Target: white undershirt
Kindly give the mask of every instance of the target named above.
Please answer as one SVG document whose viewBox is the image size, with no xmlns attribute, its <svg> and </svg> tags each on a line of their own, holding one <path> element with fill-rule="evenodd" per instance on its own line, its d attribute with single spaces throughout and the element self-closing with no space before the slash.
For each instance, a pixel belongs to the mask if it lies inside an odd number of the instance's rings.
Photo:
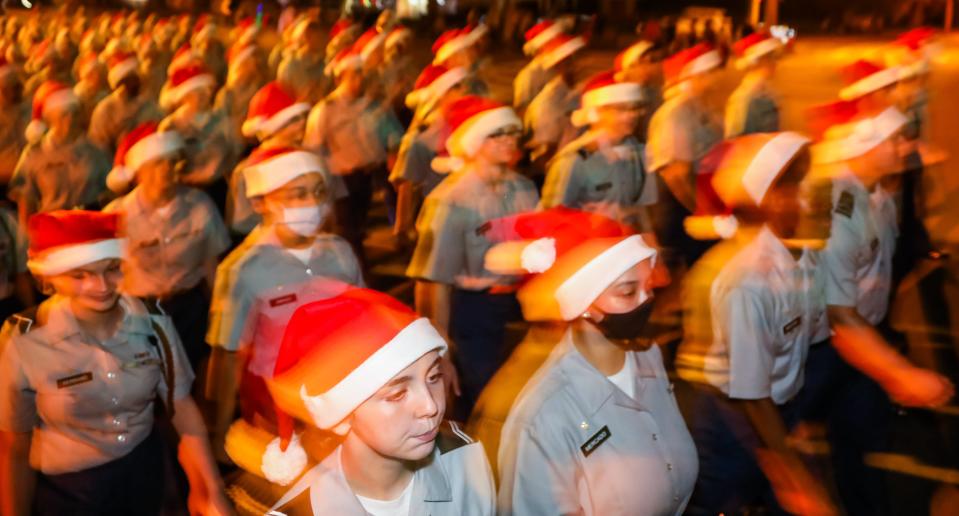
<svg viewBox="0 0 959 516">
<path fill-rule="evenodd" d="M 407 486 L 397 499 L 385 501 L 367 498 L 357 495 L 356 496 L 358 500 L 366 512 L 373 516 L 409 516 L 415 477 L 413 477 Z"/>
<path fill-rule="evenodd" d="M 606 378 L 631 398 L 634 398 L 635 392 L 635 376 L 633 372 L 633 366 L 631 357 L 627 354 L 625 358 L 624 364 L 621 370 L 613 375 Z"/>
<path fill-rule="evenodd" d="M 312 247 L 307 247 L 303 249 L 298 249 L 286 248 L 286 252 L 287 251 L 301 261 L 304 265 L 308 264 L 312 254 Z"/>
</svg>

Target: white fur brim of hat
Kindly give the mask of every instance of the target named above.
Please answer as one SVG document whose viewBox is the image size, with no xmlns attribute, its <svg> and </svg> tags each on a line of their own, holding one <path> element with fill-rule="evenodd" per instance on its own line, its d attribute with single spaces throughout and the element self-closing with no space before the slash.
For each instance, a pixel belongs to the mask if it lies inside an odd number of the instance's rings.
<svg viewBox="0 0 959 516">
<path fill-rule="evenodd" d="M 798 151 L 811 141 L 807 138 L 795 132 L 783 132 L 776 135 L 759 150 L 742 175 L 742 185 L 747 194 L 757 205 L 761 204 L 772 183 L 795 156 Z M 724 198 L 725 203 L 730 201 Z"/>
<path fill-rule="evenodd" d="M 216 80 L 212 75 L 204 73 L 188 79 L 179 85 L 175 87 L 170 88 L 165 91 L 161 103 L 170 106 L 174 106 L 180 103 L 185 96 L 194 91 L 205 88 L 212 88 L 216 86 Z"/>
<path fill-rule="evenodd" d="M 523 50 L 526 55 L 533 55 L 544 45 L 558 35 L 564 32 L 564 28 L 562 24 L 558 23 L 554 23 L 542 31 L 523 45 Z"/>
<path fill-rule="evenodd" d="M 812 159 L 813 164 L 827 164 L 840 162 L 863 155 L 890 137 L 902 128 L 908 121 L 906 117 L 894 107 L 889 107 L 877 116 L 859 121 L 833 127 L 827 130 L 823 141 L 811 147 Z"/>
<path fill-rule="evenodd" d="M 640 59 L 653 47 L 653 43 L 646 41 L 640 41 L 627 49 L 624 54 L 621 64 L 622 68 L 626 69 L 630 68 L 639 62 Z"/>
<path fill-rule="evenodd" d="M 252 58 L 255 54 L 256 47 L 252 45 L 249 45 L 235 55 L 231 61 L 229 65 L 231 70 L 236 69 L 239 65 Z"/>
<path fill-rule="evenodd" d="M 353 54 L 333 61 L 326 71 L 327 75 L 331 75 L 337 77 L 347 70 L 357 70 L 362 68 L 364 61 L 362 56 L 358 54 Z"/>
<path fill-rule="evenodd" d="M 509 105 L 485 111 L 474 116 L 461 124 L 448 138 L 446 145 L 451 159 L 445 161 L 443 157 L 435 158 L 431 163 L 432 168 L 436 171 L 441 173 L 453 171 L 461 167 L 464 160 L 475 156 L 483 142 L 489 135 L 504 127 L 513 126 L 522 127 L 522 123 L 512 108 Z"/>
<path fill-rule="evenodd" d="M 27 265 L 30 271 L 35 275 L 48 276 L 57 275 L 100 260 L 113 258 L 118 259 L 122 257 L 125 245 L 125 239 L 105 239 L 88 243 L 67 245 L 51 248 L 28 260 Z"/>
<path fill-rule="evenodd" d="M 386 33 L 381 32 L 369 40 L 363 47 L 360 52 L 361 57 L 365 61 L 380 47 L 384 45 L 386 41 Z"/>
<path fill-rule="evenodd" d="M 717 68 L 722 64 L 722 60 L 721 56 L 717 50 L 710 50 L 687 63 L 680 72 L 679 76 L 673 79 L 673 83 L 685 80 L 690 78 L 707 72 Z"/>
<path fill-rule="evenodd" d="M 840 99 L 845 100 L 853 100 L 874 92 L 886 87 L 894 84 L 902 78 L 902 70 L 897 66 L 888 67 L 861 79 L 840 90 L 839 95 Z"/>
<path fill-rule="evenodd" d="M 385 42 L 385 48 L 392 48 L 398 45 L 403 43 L 412 37 L 412 32 L 408 29 L 403 29 L 405 30 L 394 31 L 390 33 Z"/>
<path fill-rule="evenodd" d="M 305 386 L 300 385 L 300 397 L 318 428 L 332 430 L 343 436 L 349 429 L 349 425 L 343 422 L 352 412 L 401 371 L 430 351 L 439 350 L 442 355 L 447 351 L 447 344 L 428 320 L 423 317 L 409 324 L 327 392 L 314 395 L 308 393 Z"/>
<path fill-rule="evenodd" d="M 41 115 L 45 117 L 50 113 L 58 112 L 68 108 L 72 108 L 79 105 L 79 99 L 72 89 L 68 88 L 63 88 L 50 94 L 44 99 L 41 111 Z M 25 129 L 25 136 L 28 142 L 33 143 L 37 143 L 42 139 L 48 128 L 43 119 L 32 119 Z"/>
<path fill-rule="evenodd" d="M 455 67 L 448 70 L 438 77 L 429 85 L 409 93 L 406 98 L 406 106 L 412 109 L 421 103 L 432 102 L 439 98 L 454 86 L 462 81 L 467 75 L 467 71 L 461 67 Z"/>
<path fill-rule="evenodd" d="M 573 112 L 571 122 L 578 127 L 589 125 L 598 121 L 598 108 L 603 106 L 622 103 L 639 102 L 643 100 L 642 90 L 638 84 L 629 82 L 623 82 L 597 88 L 582 95 L 581 108 Z"/>
<path fill-rule="evenodd" d="M 444 43 L 438 50 L 432 62 L 435 65 L 440 65 L 456 53 L 469 47 L 475 43 L 476 39 L 469 34 L 463 34 L 452 39 Z"/>
<path fill-rule="evenodd" d="M 188 64 L 199 57 L 191 50 L 183 53 L 177 56 L 172 60 L 167 69 L 168 75 L 172 75 L 174 71 Z"/>
<path fill-rule="evenodd" d="M 585 39 L 581 37 L 576 37 L 563 44 L 557 48 L 550 51 L 543 56 L 542 63 L 544 69 L 549 69 L 553 67 L 582 48 L 586 45 Z"/>
<path fill-rule="evenodd" d="M 138 62 L 136 58 L 131 57 L 121 62 L 110 67 L 108 74 L 108 81 L 111 88 L 115 89 L 120 81 L 138 70 Z"/>
<path fill-rule="evenodd" d="M 737 59 L 735 65 L 737 69 L 741 70 L 745 69 L 754 64 L 761 58 L 774 52 L 782 48 L 782 43 L 778 40 L 771 37 L 758 42 L 746 49 L 743 56 Z"/>
<path fill-rule="evenodd" d="M 171 132 L 158 132 L 145 137 L 132 146 L 125 155 L 123 165 L 115 166 L 107 176 L 107 185 L 110 190 L 116 192 L 124 192 L 136 173 L 143 164 L 155 159 L 173 154 L 184 148 L 184 142 L 178 133 L 170 131 Z"/>
<path fill-rule="evenodd" d="M 326 176 L 325 170 L 319 158 L 314 154 L 308 151 L 292 151 L 246 168 L 243 171 L 246 182 L 246 194 L 248 198 L 260 196 L 278 189 L 296 178 L 309 173 L 319 173 Z"/>
<path fill-rule="evenodd" d="M 287 125 L 290 121 L 296 117 L 309 112 L 312 107 L 306 103 L 295 103 L 284 108 L 268 118 L 262 117 L 257 117 L 244 121 L 241 128 L 244 136 L 251 138 L 256 136 L 265 137 L 272 135 Z"/>
</svg>

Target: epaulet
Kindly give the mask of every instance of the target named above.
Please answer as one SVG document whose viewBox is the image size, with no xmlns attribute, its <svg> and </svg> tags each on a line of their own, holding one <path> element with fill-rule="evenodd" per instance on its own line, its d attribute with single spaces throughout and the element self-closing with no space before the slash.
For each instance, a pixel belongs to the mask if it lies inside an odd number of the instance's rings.
<svg viewBox="0 0 959 516">
<path fill-rule="evenodd" d="M 853 195 L 848 190 L 841 193 L 835 207 L 835 212 L 840 214 L 848 218 L 851 218 L 854 210 L 855 203 Z"/>
<path fill-rule="evenodd" d="M 467 445 L 476 442 L 462 430 L 456 422 L 450 421 L 445 421 L 441 423 L 436 440 L 436 445 L 439 450 L 441 455 L 450 452 Z"/>
<path fill-rule="evenodd" d="M 35 306 L 13 315 L 7 318 L 6 323 L 7 326 L 14 329 L 20 336 L 40 326 L 37 316 L 39 307 L 39 305 Z"/>
<path fill-rule="evenodd" d="M 139 297 L 140 301 L 142 302 L 148 313 L 152 316 L 167 316 L 160 303 L 159 299 L 152 297 Z"/>
</svg>

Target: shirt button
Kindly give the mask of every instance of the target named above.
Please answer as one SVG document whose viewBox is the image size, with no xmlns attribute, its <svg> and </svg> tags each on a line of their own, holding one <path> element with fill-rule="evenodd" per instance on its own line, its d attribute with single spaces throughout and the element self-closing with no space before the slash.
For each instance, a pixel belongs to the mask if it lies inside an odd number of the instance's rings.
<svg viewBox="0 0 959 516">
<path fill-rule="evenodd" d="M 121 422 L 119 418 L 113 418 L 112 422 L 113 426 L 118 427 L 120 426 Z"/>
<path fill-rule="evenodd" d="M 118 398 L 114 397 L 111 398 L 111 403 L 116 406 L 117 405 L 119 405 L 119 401 Z"/>
<path fill-rule="evenodd" d="M 121 443 L 125 443 L 127 440 L 127 436 L 124 434 L 118 434 L 116 440 Z"/>
<path fill-rule="evenodd" d="M 110 379 L 115 379 L 117 375 L 116 374 L 115 372 L 111 372 L 107 373 L 107 378 Z"/>
<path fill-rule="evenodd" d="M 657 441 L 658 439 L 658 435 L 654 433 L 653 435 L 652 433 L 652 440 Z"/>
<path fill-rule="evenodd" d="M 680 497 L 675 495 L 674 494 L 673 501 L 674 501 L 678 502 L 680 499 Z"/>
<path fill-rule="evenodd" d="M 667 470 L 672 471 L 673 469 L 673 465 L 670 463 L 668 463 L 667 466 Z"/>
<path fill-rule="evenodd" d="M 312 275 L 313 273 L 311 268 L 307 268 L 306 271 L 306 272 L 308 275 Z"/>
</svg>

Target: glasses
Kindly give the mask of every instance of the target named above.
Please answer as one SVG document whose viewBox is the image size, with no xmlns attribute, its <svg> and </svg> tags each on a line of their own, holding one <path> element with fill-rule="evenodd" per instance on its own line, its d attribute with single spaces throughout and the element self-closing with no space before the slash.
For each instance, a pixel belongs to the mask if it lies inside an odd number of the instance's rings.
<svg viewBox="0 0 959 516">
<path fill-rule="evenodd" d="M 522 130 L 514 126 L 515 127 L 507 127 L 499 130 L 490 134 L 488 138 L 494 139 L 498 139 L 506 137 L 514 137 L 519 138 L 522 134 Z"/>
</svg>

